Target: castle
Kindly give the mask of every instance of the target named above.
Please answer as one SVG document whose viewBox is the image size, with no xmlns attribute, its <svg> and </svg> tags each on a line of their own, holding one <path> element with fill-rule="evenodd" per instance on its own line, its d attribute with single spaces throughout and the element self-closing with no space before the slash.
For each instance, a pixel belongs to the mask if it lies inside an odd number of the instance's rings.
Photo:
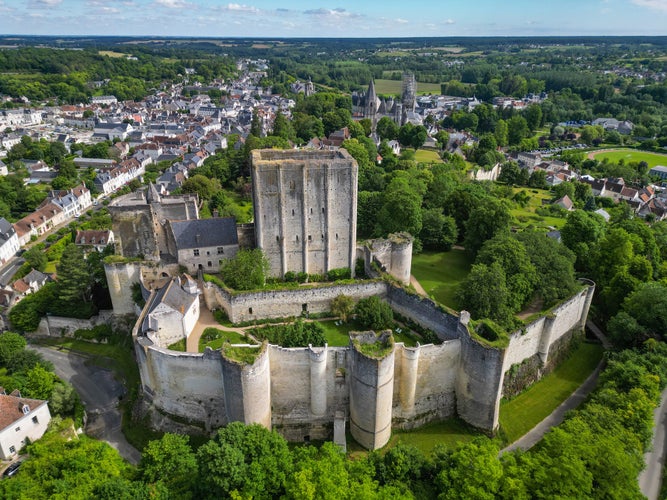
<svg viewBox="0 0 667 500">
<path fill-rule="evenodd" d="M 592 283 L 519 331 L 512 333 L 506 345 L 495 346 L 481 338 L 470 326 L 468 313 L 455 314 L 399 285 L 409 283 L 412 244 L 408 234 L 357 246 L 354 236 L 357 164 L 345 152 L 253 151 L 253 168 L 256 244 L 270 255 L 271 271 L 278 276 L 288 271 L 322 273 L 363 260 L 366 273 L 377 278 L 343 284 L 329 284 L 288 289 L 230 292 L 214 284 L 169 278 L 179 273 L 180 260 L 110 263 L 105 266 L 115 313 L 120 314 L 137 310 L 127 289 L 134 283 L 142 283 L 148 297 L 133 331 L 145 408 L 153 425 L 164 430 L 209 432 L 232 421 L 255 422 L 277 430 L 290 440 L 333 439 L 344 444 L 344 430 L 348 425 L 353 438 L 369 450 L 385 446 L 393 429 L 409 429 L 454 416 L 491 433 L 498 427 L 499 401 L 517 373 L 532 369 L 528 378 L 536 379 L 556 364 L 572 337 L 583 329 L 594 290 Z M 210 310 L 223 310 L 234 323 L 331 311 L 331 300 L 344 294 L 356 300 L 376 295 L 387 302 L 395 312 L 435 333 L 441 343 L 410 347 L 394 342 L 389 332 L 353 334 L 348 347 L 285 348 L 271 344 L 235 346 L 255 355 L 242 361 L 227 348 L 201 353 L 172 351 L 167 347 L 177 339 L 188 338 L 196 315 L 204 306 Z M 160 209 L 152 207 L 152 226 L 156 232 L 170 224 L 159 220 Z M 161 252 L 158 236 L 144 239 Z M 126 242 L 122 248 L 136 248 Z M 127 219 L 128 211 L 118 211 Z"/>
</svg>

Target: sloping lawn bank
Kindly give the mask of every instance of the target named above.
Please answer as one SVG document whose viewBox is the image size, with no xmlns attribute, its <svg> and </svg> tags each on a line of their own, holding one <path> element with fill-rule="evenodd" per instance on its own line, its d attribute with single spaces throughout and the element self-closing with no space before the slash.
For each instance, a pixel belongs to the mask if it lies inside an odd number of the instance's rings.
<svg viewBox="0 0 667 500">
<path fill-rule="evenodd" d="M 602 358 L 603 349 L 599 344 L 582 343 L 558 368 L 518 396 L 508 401 L 501 402 L 500 411 L 500 426 L 505 438 L 508 443 L 512 443 L 525 434 L 550 414 L 581 385 L 592 372 Z"/>
</svg>

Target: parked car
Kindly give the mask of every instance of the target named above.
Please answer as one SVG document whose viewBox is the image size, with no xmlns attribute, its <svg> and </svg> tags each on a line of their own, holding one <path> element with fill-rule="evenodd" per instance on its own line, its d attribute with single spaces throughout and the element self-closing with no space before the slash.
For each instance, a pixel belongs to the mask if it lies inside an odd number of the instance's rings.
<svg viewBox="0 0 667 500">
<path fill-rule="evenodd" d="M 7 467 L 3 473 L 4 478 L 5 477 L 10 477 L 14 475 L 18 472 L 22 462 L 18 461 L 11 464 Z"/>
</svg>

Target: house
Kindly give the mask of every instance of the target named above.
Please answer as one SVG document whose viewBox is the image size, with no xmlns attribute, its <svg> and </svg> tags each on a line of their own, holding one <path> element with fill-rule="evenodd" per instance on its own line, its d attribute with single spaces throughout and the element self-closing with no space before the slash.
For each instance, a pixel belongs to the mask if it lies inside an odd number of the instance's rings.
<svg viewBox="0 0 667 500">
<path fill-rule="evenodd" d="M 82 184 L 68 190 L 50 191 L 47 198 L 43 204 L 51 202 L 57 205 L 63 210 L 66 220 L 79 215 L 92 205 L 90 191 Z"/>
<path fill-rule="evenodd" d="M 75 238 L 75 244 L 84 247 L 92 247 L 98 252 L 102 252 L 107 245 L 114 243 L 115 240 L 113 231 L 109 230 L 77 230 Z"/>
<path fill-rule="evenodd" d="M 532 169 L 542 162 L 542 157 L 540 153 L 520 152 L 517 157 L 517 161 L 519 165 L 532 171 Z"/>
<path fill-rule="evenodd" d="M 13 257 L 20 248 L 18 236 L 14 227 L 14 226 L 5 219 L 0 217 L 0 265 L 4 265 L 7 261 Z"/>
<path fill-rule="evenodd" d="M 201 270 L 205 272 L 218 272 L 222 260 L 234 257 L 239 250 L 236 222 L 233 217 L 220 218 L 215 217 L 208 219 L 181 221 L 169 221 L 168 244 L 170 253 L 176 256 L 179 264 L 187 267 L 190 273 L 195 273 Z"/>
<path fill-rule="evenodd" d="M 67 220 L 61 207 L 52 202 L 48 202 L 36 210 L 36 211 L 16 222 L 14 226 L 19 239 L 19 244 L 22 246 L 29 242 L 32 236 L 37 237 L 46 233 L 56 226 Z"/>
<path fill-rule="evenodd" d="M 18 295 L 26 295 L 36 292 L 44 286 L 47 282 L 51 280 L 50 276 L 34 269 L 33 269 L 24 277 L 15 281 L 11 286 Z"/>
<path fill-rule="evenodd" d="M 657 166 L 652 168 L 651 168 L 648 173 L 650 177 L 657 177 L 664 180 L 667 180 L 667 167 L 665 166 Z"/>
<path fill-rule="evenodd" d="M 7 165 L 1 160 L 0 161 L 0 176 L 5 176 L 9 173 Z"/>
<path fill-rule="evenodd" d="M 0 389 L 2 393 L 0 397 L 0 459 L 7 460 L 15 456 L 28 441 L 36 441 L 43 436 L 51 419 L 47 401 L 23 398 L 17 390 L 8 395 L 4 394 L 4 389 Z"/>
<path fill-rule="evenodd" d="M 564 196 L 554 202 L 553 204 L 562 208 L 568 211 L 570 211 L 574 210 L 574 204 L 568 195 L 564 195 Z"/>
<path fill-rule="evenodd" d="M 142 328 L 150 339 L 157 344 L 166 347 L 182 339 L 187 338 L 192 331 L 199 317 L 199 291 L 195 281 L 187 275 L 182 278 L 172 278 L 163 286 L 152 292 L 148 299 L 142 323 Z"/>
</svg>

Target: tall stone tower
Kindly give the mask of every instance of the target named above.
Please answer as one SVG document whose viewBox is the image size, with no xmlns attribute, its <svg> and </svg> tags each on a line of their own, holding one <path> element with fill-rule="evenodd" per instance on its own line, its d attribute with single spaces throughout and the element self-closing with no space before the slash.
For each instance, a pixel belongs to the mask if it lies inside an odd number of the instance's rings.
<svg viewBox="0 0 667 500">
<path fill-rule="evenodd" d="M 378 114 L 379 100 L 375 88 L 373 79 L 371 79 L 366 95 L 364 114 L 364 118 L 371 119 L 373 130 L 378 120 L 377 112 Z"/>
<path fill-rule="evenodd" d="M 417 86 L 415 76 L 413 73 L 405 72 L 407 73 L 403 73 L 402 84 L 402 100 L 403 108 L 405 112 L 414 112 L 416 105 L 416 96 Z"/>
<path fill-rule="evenodd" d="M 343 149 L 335 151 L 276 150 L 256 150 L 252 152 L 252 172 L 256 243 L 264 252 L 270 263 L 270 273 L 274 276 L 283 276 L 287 272 L 305 272 L 311 274 L 323 274 L 332 269 L 348 267 L 354 272 L 356 251 L 356 233 L 358 165 L 348 152 Z"/>
</svg>

